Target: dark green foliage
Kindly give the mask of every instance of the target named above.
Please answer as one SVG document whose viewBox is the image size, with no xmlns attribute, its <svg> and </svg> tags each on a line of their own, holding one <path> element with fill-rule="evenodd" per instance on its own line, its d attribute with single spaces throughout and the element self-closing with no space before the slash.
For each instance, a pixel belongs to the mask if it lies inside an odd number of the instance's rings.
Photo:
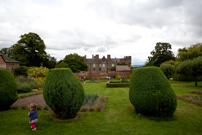
<svg viewBox="0 0 202 135">
<path fill-rule="evenodd" d="M 123 83 L 122 80 L 112 80 L 108 83 Z M 129 83 L 128 79 L 127 81 L 126 79 L 124 83 Z"/>
<path fill-rule="evenodd" d="M 59 63 L 54 67 L 59 68 L 68 68 L 68 64 L 63 61 Z"/>
<path fill-rule="evenodd" d="M 44 61 L 44 59 L 46 55 L 45 49 L 46 47 L 43 40 L 42 40 L 38 34 L 30 32 L 31 33 L 25 34 L 20 36 L 20 40 L 16 44 L 11 47 L 12 49 L 14 59 L 20 61 L 21 65 L 28 66 L 35 66 L 39 67 Z"/>
<path fill-rule="evenodd" d="M 29 77 L 19 76 L 15 78 L 15 80 L 17 84 L 17 92 L 20 93 L 24 93 L 31 92 L 33 88 L 37 88 L 35 86 L 36 83 L 35 80 Z"/>
<path fill-rule="evenodd" d="M 76 73 L 74 72 L 87 71 L 88 68 L 86 63 L 85 62 L 84 58 L 75 53 L 73 54 L 66 55 L 64 59 L 63 58 L 63 62 L 67 64 L 67 65 L 72 71 L 72 72 Z"/>
<path fill-rule="evenodd" d="M 130 82 L 129 98 L 131 102 L 134 106 L 136 111 L 136 113 L 140 113 L 145 115 L 154 116 L 161 116 L 165 117 L 166 116 L 170 116 L 175 112 L 177 105 L 177 101 L 175 93 L 171 87 L 167 79 L 163 73 L 159 68 L 155 67 L 144 67 L 146 68 L 141 68 L 133 71 Z"/>
<path fill-rule="evenodd" d="M 11 105 L 16 101 L 18 97 L 17 92 L 17 86 L 14 78 L 12 74 L 12 73 L 7 70 L 3 69 L 0 68 L 0 96 L 1 94 L 0 99 L 0 110 L 8 109 L 10 106 Z"/>
<path fill-rule="evenodd" d="M 160 65 L 160 68 L 167 78 L 172 77 L 172 76 L 175 72 L 175 66 L 170 64 L 164 64 L 164 63 Z"/>
<path fill-rule="evenodd" d="M 200 56 L 202 56 L 202 43 L 196 43 L 198 44 L 191 45 L 191 46 L 187 48 L 185 47 L 181 49 L 181 47 L 178 51 L 177 59 L 180 61 L 183 61 L 196 58 Z"/>
<path fill-rule="evenodd" d="M 112 67 L 108 70 L 111 71 L 116 71 L 116 67 Z"/>
<path fill-rule="evenodd" d="M 106 86 L 112 88 L 125 87 L 129 87 L 129 83 L 107 83 Z"/>
<path fill-rule="evenodd" d="M 192 60 L 186 60 L 182 62 L 177 66 L 176 70 L 178 74 L 185 75 L 186 77 L 187 79 L 189 75 L 192 75 L 194 78 L 195 82 L 195 86 L 197 86 L 197 77 L 201 76 L 202 74 L 202 56 L 195 58 Z M 187 80 L 188 82 L 188 79 Z"/>
<path fill-rule="evenodd" d="M 148 59 L 148 64 L 147 62 L 146 66 L 152 65 L 157 66 L 159 67 L 161 63 L 162 63 L 169 60 L 175 60 L 175 58 L 173 52 L 171 50 L 172 48 L 170 43 L 157 42 L 155 48 L 156 49 L 149 53 L 153 56 L 149 56 Z"/>
<path fill-rule="evenodd" d="M 82 85 L 79 80 L 75 77 L 71 70 L 72 69 L 64 68 L 57 68 L 49 70 L 49 71 L 46 76 L 46 79 L 44 87 L 43 92 L 44 99 L 49 107 L 61 118 L 64 119 L 71 118 L 75 117 L 76 113 L 80 110 L 80 108 L 82 105 L 83 104 L 85 95 L 84 94 L 84 89 Z"/>
<path fill-rule="evenodd" d="M 26 66 L 36 66 L 38 67 L 43 65 L 44 66 L 48 68 L 54 68 L 56 64 L 56 59 L 48 54 L 47 54 L 45 50 L 46 48 L 44 41 L 41 39 L 39 35 L 35 33 L 29 32 L 30 33 L 26 34 L 20 36 L 20 40 L 9 48 L 2 48 L 0 51 L 0 53 L 4 54 L 20 62 L 21 65 Z"/>
<path fill-rule="evenodd" d="M 32 91 L 32 86 L 31 88 L 30 84 L 26 83 L 23 83 L 19 85 L 17 89 L 17 92 L 20 93 L 27 93 Z"/>
<path fill-rule="evenodd" d="M 17 76 L 21 75 L 25 76 L 29 75 L 27 74 L 28 68 L 25 66 L 21 66 L 14 69 L 14 71 L 15 75 Z"/>
</svg>

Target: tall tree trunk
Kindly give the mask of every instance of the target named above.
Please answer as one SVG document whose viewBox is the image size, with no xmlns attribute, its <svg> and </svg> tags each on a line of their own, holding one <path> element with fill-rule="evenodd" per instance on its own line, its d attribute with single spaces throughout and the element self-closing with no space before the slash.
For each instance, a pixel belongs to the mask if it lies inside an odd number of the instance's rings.
<svg viewBox="0 0 202 135">
<path fill-rule="evenodd" d="M 197 76 L 194 77 L 195 81 L 195 86 L 197 86 Z"/>
</svg>

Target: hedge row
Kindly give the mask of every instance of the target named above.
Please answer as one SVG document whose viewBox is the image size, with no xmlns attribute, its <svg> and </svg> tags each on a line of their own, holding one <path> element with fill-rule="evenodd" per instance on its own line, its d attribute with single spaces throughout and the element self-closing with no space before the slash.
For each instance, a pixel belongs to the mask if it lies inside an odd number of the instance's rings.
<svg viewBox="0 0 202 135">
<path fill-rule="evenodd" d="M 108 83 L 121 83 L 121 81 L 119 80 L 113 80 Z"/>
<path fill-rule="evenodd" d="M 114 88 L 117 87 L 115 88 L 120 87 L 129 87 L 129 83 L 107 83 L 106 86 L 110 88 Z"/>
</svg>

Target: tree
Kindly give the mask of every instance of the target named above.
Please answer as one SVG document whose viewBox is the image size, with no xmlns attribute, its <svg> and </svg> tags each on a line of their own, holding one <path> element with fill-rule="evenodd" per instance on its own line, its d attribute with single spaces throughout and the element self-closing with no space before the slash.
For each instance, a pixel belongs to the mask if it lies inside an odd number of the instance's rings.
<svg viewBox="0 0 202 135">
<path fill-rule="evenodd" d="M 72 70 L 72 72 L 76 73 L 74 72 L 87 71 L 87 65 L 84 60 L 84 58 L 75 53 L 73 54 L 66 55 L 64 59 L 63 58 L 63 63 L 64 61 L 67 65 L 68 63 L 68 67 Z"/>
<path fill-rule="evenodd" d="M 46 49 L 46 47 L 43 40 L 40 38 L 38 34 L 33 33 L 29 32 L 31 33 L 25 34 L 20 36 L 21 39 L 16 44 L 11 47 L 12 49 L 13 54 L 13 58 L 19 61 L 20 61 L 21 65 L 28 66 L 35 66 L 39 67 L 40 65 L 44 63 L 46 56 L 45 47 Z"/>
<path fill-rule="evenodd" d="M 56 64 L 56 60 L 53 56 L 52 58 L 48 53 L 45 58 L 44 65 L 42 66 L 44 66 L 51 69 L 51 68 L 55 68 Z"/>
<path fill-rule="evenodd" d="M 39 36 L 38 34 L 33 33 L 29 33 L 20 36 L 21 39 L 15 44 L 13 45 L 9 48 L 3 48 L 0 50 L 0 54 L 1 53 L 19 61 L 20 61 L 21 66 L 35 66 L 39 67 L 40 66 L 44 66 L 48 68 L 54 68 L 56 64 L 56 59 L 48 54 L 46 53 L 45 49 L 46 47 L 43 41 Z"/>
<path fill-rule="evenodd" d="M 59 63 L 54 67 L 59 68 L 68 68 L 69 67 L 68 64 L 63 61 Z"/>
<path fill-rule="evenodd" d="M 190 63 L 192 71 L 192 76 L 194 77 L 195 81 L 195 86 L 197 86 L 197 76 L 201 76 L 202 74 L 202 56 L 200 57 L 198 57 L 192 60 L 191 61 L 191 65 Z"/>
<path fill-rule="evenodd" d="M 167 78 L 169 78 L 169 76 L 172 76 L 175 72 L 175 66 L 170 64 L 166 64 L 162 63 L 160 66 L 160 68 Z"/>
<path fill-rule="evenodd" d="M 160 64 L 168 60 L 175 60 L 175 58 L 173 52 L 171 50 L 172 48 L 170 43 L 167 43 L 157 42 L 155 48 L 155 50 L 154 50 L 149 54 L 153 55 L 148 57 L 149 62 L 152 62 L 154 66 L 160 66 Z"/>
<path fill-rule="evenodd" d="M 10 48 L 2 48 L 0 51 L 0 53 L 9 57 L 13 58 L 13 56 L 12 49 Z"/>
<path fill-rule="evenodd" d="M 182 62 L 176 67 L 176 70 L 178 74 L 185 75 L 186 77 L 187 82 L 188 80 L 188 75 L 191 75 L 192 71 L 190 64 L 191 64 L 191 60 L 187 60 Z"/>
<path fill-rule="evenodd" d="M 191 47 L 186 48 L 178 49 L 178 53 L 177 58 L 179 61 L 182 61 L 196 58 L 197 57 L 202 56 L 202 43 L 198 43 L 196 44 L 189 46 Z"/>
<path fill-rule="evenodd" d="M 187 60 L 182 62 L 178 65 L 176 69 L 177 71 L 177 73 L 181 74 L 186 76 L 186 79 L 188 75 L 192 75 L 194 77 L 195 81 L 195 86 L 197 86 L 197 76 L 201 76 L 202 74 L 202 56 L 197 58 L 196 58 L 192 60 Z"/>
</svg>

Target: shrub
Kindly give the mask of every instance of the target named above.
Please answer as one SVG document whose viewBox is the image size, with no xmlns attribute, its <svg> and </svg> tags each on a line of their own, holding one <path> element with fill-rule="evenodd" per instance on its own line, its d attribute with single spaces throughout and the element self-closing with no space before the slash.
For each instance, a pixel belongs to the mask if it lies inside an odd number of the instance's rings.
<svg viewBox="0 0 202 135">
<path fill-rule="evenodd" d="M 47 73 L 49 70 L 48 68 L 44 67 L 33 67 L 29 68 L 27 72 L 28 74 L 28 76 L 36 78 L 39 77 L 45 77 Z"/>
<path fill-rule="evenodd" d="M 24 93 L 31 92 L 34 87 L 35 89 L 35 84 L 36 84 L 35 80 L 29 77 L 19 76 L 15 78 L 17 85 L 17 92 L 20 93 Z"/>
<path fill-rule="evenodd" d="M 32 91 L 32 87 L 27 83 L 23 83 L 19 85 L 17 89 L 17 92 L 20 93 L 24 93 L 31 92 Z"/>
<path fill-rule="evenodd" d="M 115 88 L 120 87 L 129 87 L 129 83 L 107 83 L 106 86 L 112 88 L 114 88 L 117 87 Z"/>
<path fill-rule="evenodd" d="M 56 68 L 49 70 L 49 71 L 46 77 L 46 78 L 43 91 L 44 99 L 45 100 L 47 105 L 55 112 L 58 117 L 64 119 L 71 118 L 75 117 L 76 113 L 80 110 L 80 108 L 82 105 L 83 104 L 85 95 L 84 94 L 84 89 L 82 85 L 79 80 L 75 77 L 71 70 L 72 69 L 64 68 Z"/>
<path fill-rule="evenodd" d="M 121 76 L 116 76 L 115 79 L 120 80 L 121 78 Z"/>
<path fill-rule="evenodd" d="M 28 74 L 27 75 L 28 68 L 25 66 L 19 66 L 21 67 L 16 67 L 14 70 L 14 74 L 17 76 L 22 75 L 23 76 L 27 76 Z"/>
<path fill-rule="evenodd" d="M 175 112 L 177 105 L 177 101 L 175 93 L 171 87 L 166 77 L 160 69 L 156 67 L 144 67 L 146 68 L 141 68 L 133 71 L 130 82 L 129 97 L 130 100 L 134 107 L 135 107 L 136 113 L 140 113 L 145 115 L 154 116 L 164 116 L 162 117 L 170 116 Z"/>
<path fill-rule="evenodd" d="M 12 73 L 7 70 L 3 69 L 0 68 L 0 96 L 1 94 L 0 101 L 0 110 L 8 109 L 10 106 L 11 105 L 16 101 L 18 97 L 17 92 L 17 86 L 14 78 L 12 74 Z"/>
</svg>

